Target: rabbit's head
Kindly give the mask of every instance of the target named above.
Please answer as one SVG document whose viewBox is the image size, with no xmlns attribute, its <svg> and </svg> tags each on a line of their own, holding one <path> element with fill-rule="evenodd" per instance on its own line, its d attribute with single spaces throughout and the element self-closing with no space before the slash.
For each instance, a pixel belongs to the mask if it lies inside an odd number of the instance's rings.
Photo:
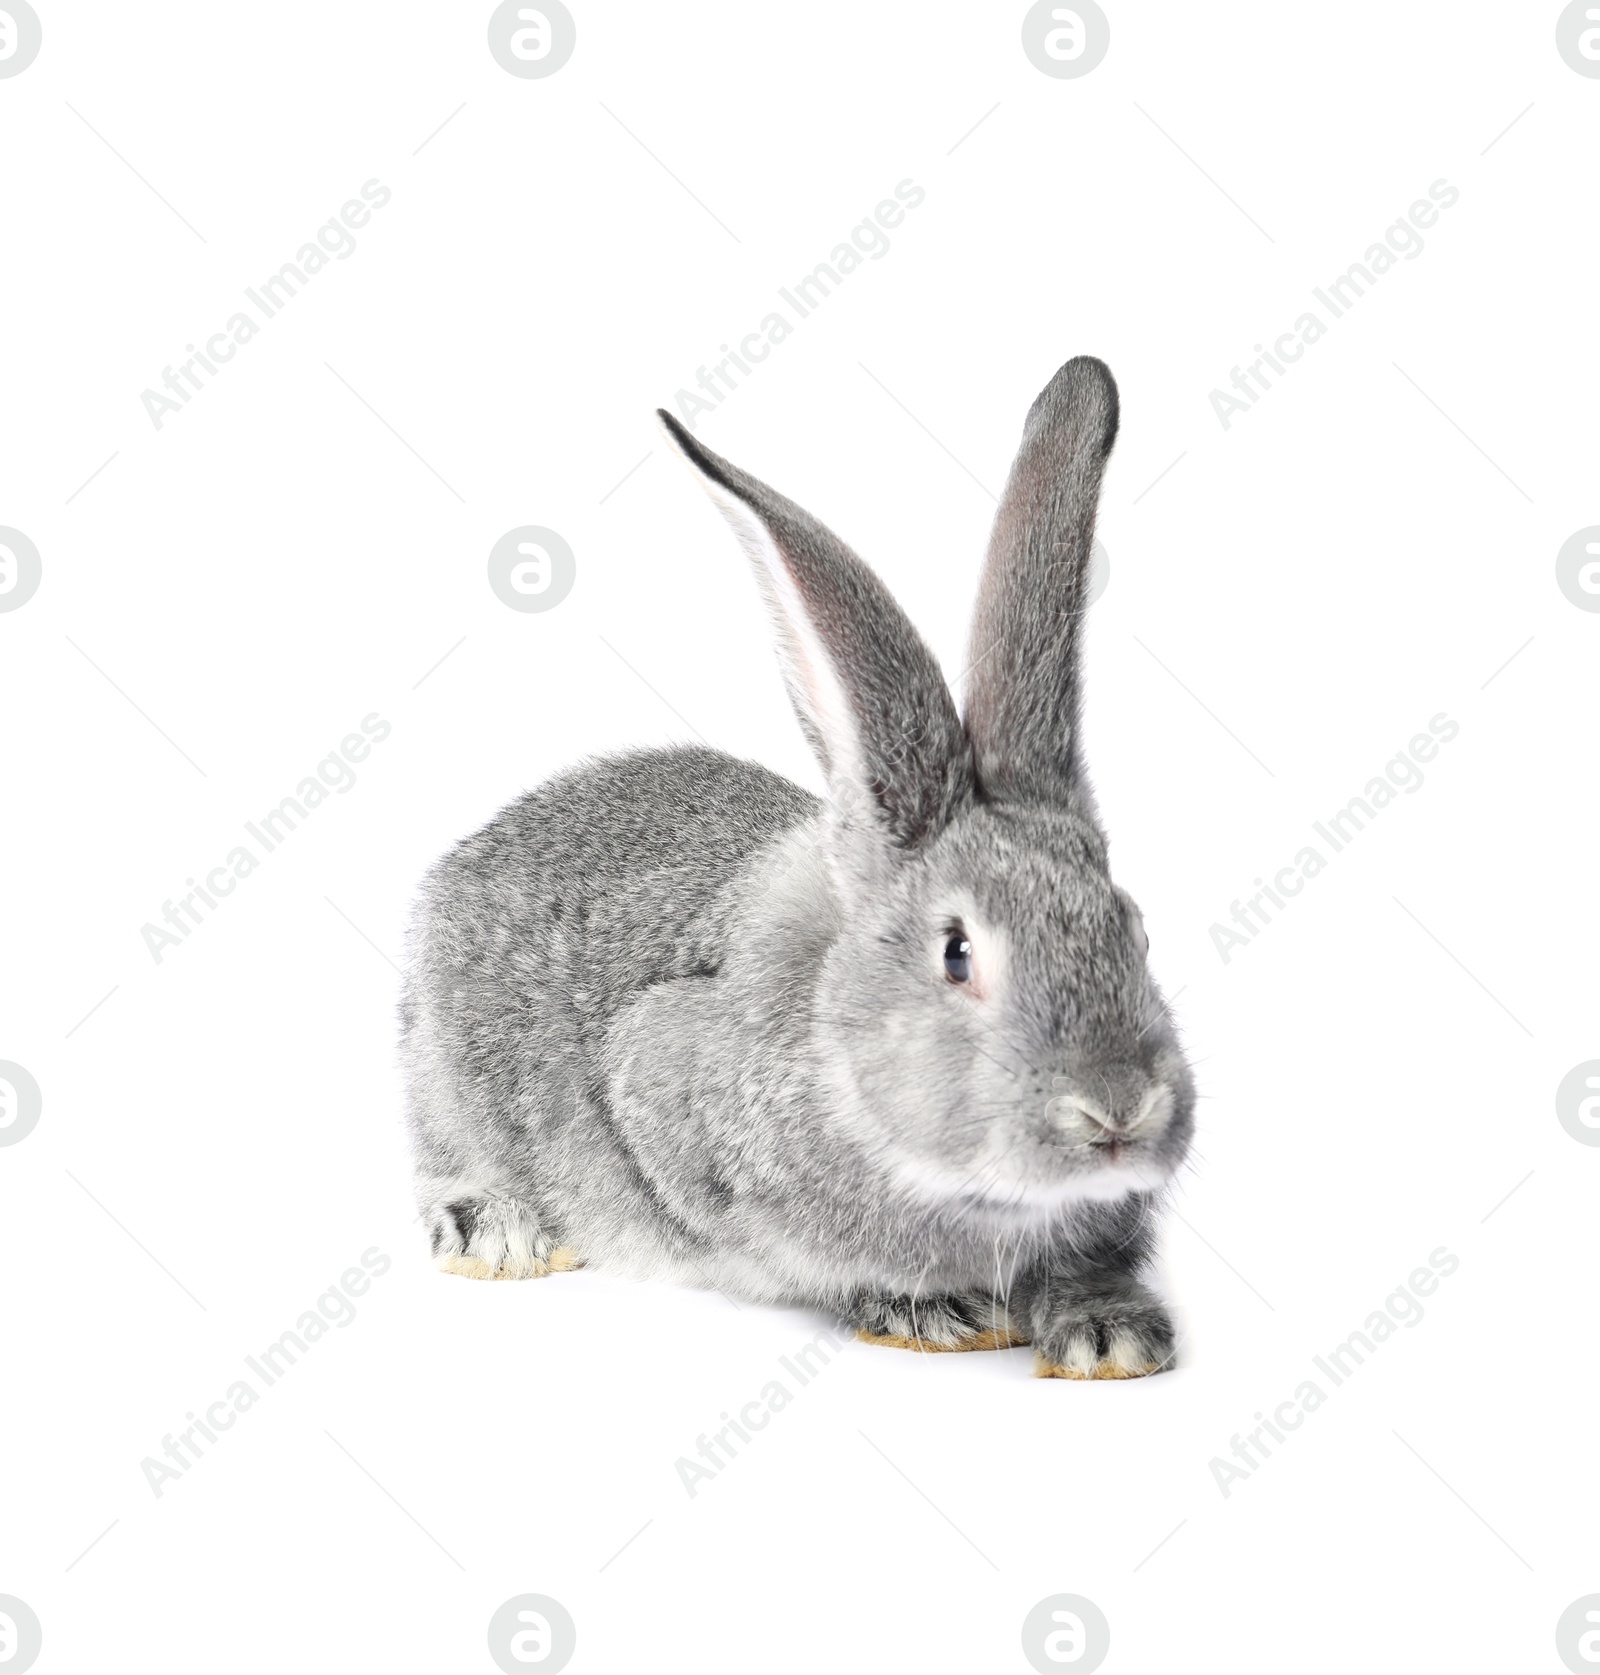
<svg viewBox="0 0 1600 1675">
<path fill-rule="evenodd" d="M 665 413 L 662 422 L 729 519 L 752 562 L 776 631 L 787 688 L 828 782 L 825 846 L 842 926 L 822 954 L 811 1006 L 835 1083 L 827 1103 L 915 1196 L 986 1208 L 999 1219 L 1034 1220 L 1073 1199 L 1113 1199 L 1163 1186 L 1184 1157 L 1193 1123 L 1193 1080 L 1146 960 L 1146 936 L 1134 901 L 1114 884 L 1080 752 L 1079 657 L 1097 493 L 1117 426 L 1116 386 L 1100 361 L 1079 357 L 1061 368 L 1033 405 L 998 513 L 974 618 L 964 722 L 929 651 L 874 573 L 811 515 L 707 450 Z"/>
</svg>

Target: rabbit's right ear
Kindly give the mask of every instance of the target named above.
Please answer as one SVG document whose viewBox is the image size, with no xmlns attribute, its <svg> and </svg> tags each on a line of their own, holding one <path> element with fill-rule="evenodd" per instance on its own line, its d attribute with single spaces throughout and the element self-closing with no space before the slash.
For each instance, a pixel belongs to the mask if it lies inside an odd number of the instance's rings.
<svg viewBox="0 0 1600 1675">
<path fill-rule="evenodd" d="M 1108 368 L 1093 357 L 1077 357 L 1060 368 L 1029 410 L 1020 449 L 998 510 L 976 608 L 969 657 L 966 721 L 975 752 L 978 783 L 985 794 L 1055 802 L 1071 801 L 1082 785 L 1079 734 L 1081 644 L 1095 516 L 1103 470 L 1118 429 L 1118 395 Z"/>
<path fill-rule="evenodd" d="M 827 778 L 831 801 L 849 830 L 875 830 L 892 848 L 911 849 L 936 834 L 971 793 L 970 748 L 938 663 L 877 576 L 841 540 L 803 509 L 705 448 L 669 414 L 657 415 L 677 451 L 694 467 L 748 554 L 775 626 L 785 683 L 802 725 Z"/>
</svg>

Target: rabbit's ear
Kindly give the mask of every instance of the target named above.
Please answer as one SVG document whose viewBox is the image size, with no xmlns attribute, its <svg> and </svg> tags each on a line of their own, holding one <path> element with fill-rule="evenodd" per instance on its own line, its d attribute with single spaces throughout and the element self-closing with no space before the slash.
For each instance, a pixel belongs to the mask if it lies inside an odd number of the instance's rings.
<svg viewBox="0 0 1600 1675">
<path fill-rule="evenodd" d="M 749 557 L 774 624 L 785 682 L 804 731 L 824 771 L 834 806 L 849 827 L 875 828 L 895 847 L 910 848 L 936 833 L 971 792 L 970 748 L 936 660 L 876 575 L 845 544 L 803 509 L 705 448 L 670 415 L 659 412 L 661 425 L 728 519 Z"/>
<path fill-rule="evenodd" d="M 985 794 L 1058 802 L 1084 791 L 1079 744 L 1080 654 L 1096 508 L 1104 465 L 1117 433 L 1119 396 L 1107 366 L 1092 357 L 1078 357 L 1061 367 L 1029 410 L 1021 445 L 996 516 L 974 619 L 966 697 L 966 727 L 973 744 L 979 788 Z"/>
</svg>

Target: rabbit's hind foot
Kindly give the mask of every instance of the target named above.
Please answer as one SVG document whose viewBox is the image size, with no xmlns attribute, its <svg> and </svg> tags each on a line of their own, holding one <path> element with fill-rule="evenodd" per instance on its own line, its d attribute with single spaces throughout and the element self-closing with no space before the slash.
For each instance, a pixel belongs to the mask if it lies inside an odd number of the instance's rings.
<svg viewBox="0 0 1600 1675">
<path fill-rule="evenodd" d="M 483 1196 L 458 1198 L 436 1205 L 428 1216 L 435 1264 L 442 1272 L 479 1280 L 513 1280 L 545 1277 L 553 1273 L 570 1271 L 580 1265 L 576 1252 L 568 1246 L 554 1244 L 544 1233 L 531 1210 L 517 1199 Z"/>
</svg>

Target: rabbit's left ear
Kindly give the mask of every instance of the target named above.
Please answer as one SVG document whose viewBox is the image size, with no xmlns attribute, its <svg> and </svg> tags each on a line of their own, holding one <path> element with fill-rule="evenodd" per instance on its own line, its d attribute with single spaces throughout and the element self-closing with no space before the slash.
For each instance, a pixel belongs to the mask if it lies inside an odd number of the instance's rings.
<svg viewBox="0 0 1600 1675">
<path fill-rule="evenodd" d="M 832 802 L 850 828 L 875 830 L 895 848 L 912 848 L 938 832 L 971 791 L 970 747 L 936 660 L 877 576 L 832 532 L 797 505 L 705 448 L 666 412 L 657 416 L 676 449 L 694 467 L 745 548 L 775 627 L 780 660 L 790 698 L 826 776 Z"/>
<path fill-rule="evenodd" d="M 1061 367 L 1031 406 L 1021 445 L 997 513 L 973 622 L 966 714 L 979 784 L 986 795 L 1058 804 L 1073 801 L 1083 793 L 1080 729 L 1081 645 L 1097 504 L 1104 467 L 1117 433 L 1119 410 L 1117 388 L 1106 365 L 1091 357 L 1077 357 Z"/>
</svg>

